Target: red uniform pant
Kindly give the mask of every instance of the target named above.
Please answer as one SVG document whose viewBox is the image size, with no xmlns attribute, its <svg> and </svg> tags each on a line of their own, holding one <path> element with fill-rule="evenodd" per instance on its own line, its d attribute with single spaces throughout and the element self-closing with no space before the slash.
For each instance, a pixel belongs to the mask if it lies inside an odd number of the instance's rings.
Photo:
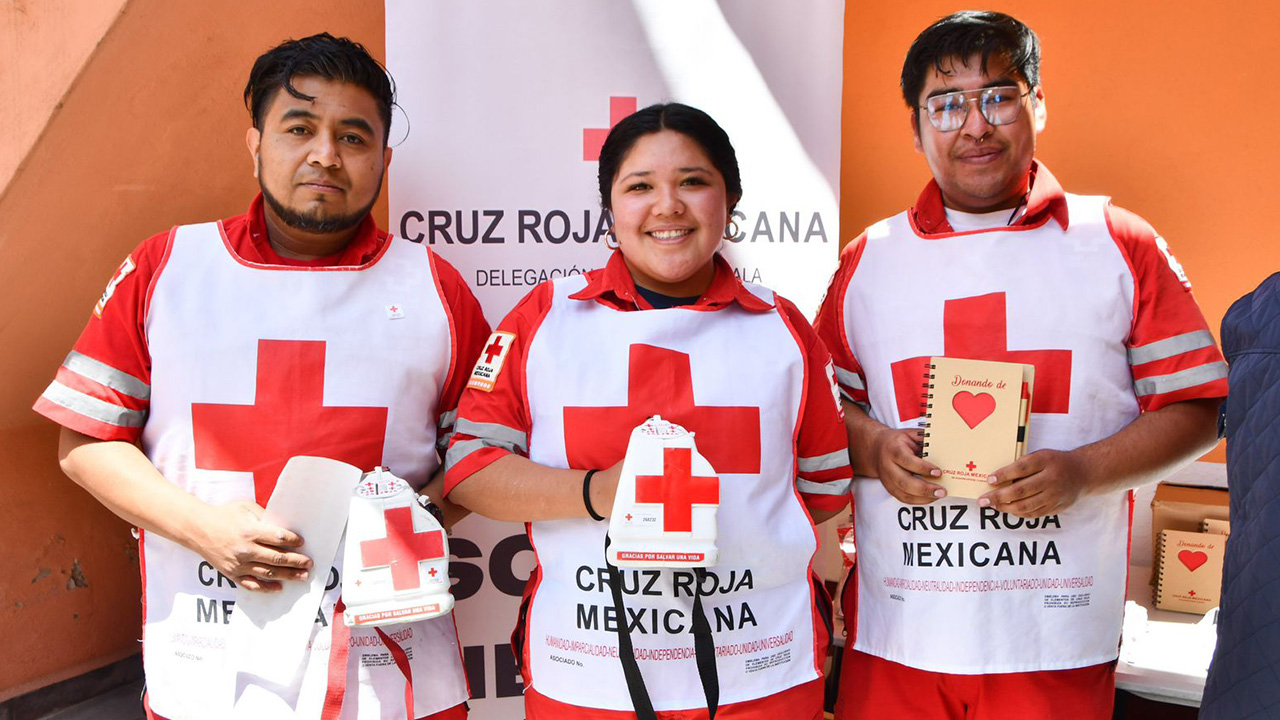
<svg viewBox="0 0 1280 720">
<path fill-rule="evenodd" d="M 770 696 L 749 701 L 722 705 L 717 709 L 716 720 L 820 720 L 823 716 L 823 684 L 820 678 Z M 525 692 L 526 720 L 633 720 L 637 717 L 634 712 L 595 709 L 564 704 L 540 694 L 530 686 Z M 709 712 L 705 708 L 677 711 L 657 711 L 658 720 L 706 720 Z"/>
<path fill-rule="evenodd" d="M 846 647 L 843 659 L 835 717 L 840 720 L 1108 720 L 1112 717 L 1114 698 L 1114 662 L 1074 669 L 1017 673 L 970 675 L 947 674 L 915 669 Z"/>
</svg>

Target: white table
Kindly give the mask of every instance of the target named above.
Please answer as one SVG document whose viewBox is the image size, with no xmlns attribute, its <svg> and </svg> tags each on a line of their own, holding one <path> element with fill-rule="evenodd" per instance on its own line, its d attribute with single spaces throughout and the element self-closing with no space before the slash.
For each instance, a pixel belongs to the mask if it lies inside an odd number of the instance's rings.
<svg viewBox="0 0 1280 720">
<path fill-rule="evenodd" d="M 1116 687 L 1154 701 L 1199 707 L 1216 638 L 1213 617 L 1155 609 L 1150 584 L 1151 567 L 1130 566 L 1128 599 L 1147 612 L 1145 628 L 1141 621 L 1141 610 L 1127 602 L 1124 637 L 1116 673 Z"/>
</svg>

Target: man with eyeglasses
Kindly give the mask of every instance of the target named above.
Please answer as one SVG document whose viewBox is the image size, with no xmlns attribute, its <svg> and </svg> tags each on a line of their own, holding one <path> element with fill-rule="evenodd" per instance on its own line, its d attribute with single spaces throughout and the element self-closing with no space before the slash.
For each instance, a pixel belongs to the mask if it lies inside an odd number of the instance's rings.
<svg viewBox="0 0 1280 720">
<path fill-rule="evenodd" d="M 840 684 L 837 718 L 1110 718 L 1127 574 L 1131 489 L 1156 480 L 1198 457 L 1216 443 L 1216 408 L 1226 392 L 1226 368 L 1180 267 L 1148 223 L 1101 197 L 1070 196 L 1033 153 L 1046 119 L 1045 93 L 1039 82 L 1039 40 L 1027 26 L 1006 14 L 966 11 L 941 19 L 919 35 L 906 55 L 901 81 L 917 148 L 934 177 L 909 210 L 872 226 L 846 248 L 815 325 L 834 357 L 842 392 L 855 474 L 856 590 L 844 599 L 849 632 Z M 934 355 L 1035 365 L 1028 454 L 990 476 L 991 490 L 977 500 L 945 497 L 937 467 L 919 457 L 928 360 Z"/>
</svg>

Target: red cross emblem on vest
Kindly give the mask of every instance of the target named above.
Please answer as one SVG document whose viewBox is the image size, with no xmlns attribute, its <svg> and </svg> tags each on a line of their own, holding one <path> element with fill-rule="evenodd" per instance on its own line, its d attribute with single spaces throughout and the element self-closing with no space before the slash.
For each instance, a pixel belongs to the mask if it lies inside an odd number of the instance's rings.
<svg viewBox="0 0 1280 720">
<path fill-rule="evenodd" d="M 420 587 L 419 562 L 444 558 L 443 532 L 439 530 L 414 531 L 412 511 L 408 506 L 385 510 L 386 538 L 362 541 L 360 546 L 362 569 L 370 569 L 390 566 L 394 591 L 399 591 Z"/>
<path fill-rule="evenodd" d="M 323 405 L 326 342 L 262 340 L 258 344 L 255 402 L 251 405 L 192 403 L 192 417 L 195 466 L 200 469 L 226 471 L 245 471 L 253 473 L 256 503 L 265 506 L 287 461 L 295 455 L 321 456 L 348 463 L 359 468 L 372 468 L 381 464 L 387 421 L 387 407 L 334 407 Z"/>
<path fill-rule="evenodd" d="M 691 468 L 692 449 L 667 447 L 663 453 L 663 475 L 636 475 L 636 503 L 660 503 L 663 507 L 663 525 L 666 532 L 692 531 L 692 505 L 697 504 L 719 504 L 719 482 L 716 476 L 693 476 Z"/>
<path fill-rule="evenodd" d="M 1037 413 L 1065 414 L 1069 411 L 1072 351 L 1061 349 L 1035 350 L 1008 350 L 1006 293 L 1000 292 L 981 296 L 949 300 L 944 303 L 944 357 L 1032 364 L 1035 368 L 1034 393 L 1031 411 Z M 921 416 L 924 398 L 922 378 L 926 377 L 929 357 L 923 356 L 901 360 L 891 364 L 898 418 L 904 421 Z"/>
<path fill-rule="evenodd" d="M 760 408 L 745 406 L 698 406 L 694 396 L 691 360 L 688 354 L 645 344 L 634 344 L 630 347 L 627 406 L 609 407 L 564 407 L 564 434 L 569 468 L 609 468 L 623 458 L 632 430 L 655 414 L 696 434 L 699 451 L 719 474 L 760 472 Z"/>
</svg>

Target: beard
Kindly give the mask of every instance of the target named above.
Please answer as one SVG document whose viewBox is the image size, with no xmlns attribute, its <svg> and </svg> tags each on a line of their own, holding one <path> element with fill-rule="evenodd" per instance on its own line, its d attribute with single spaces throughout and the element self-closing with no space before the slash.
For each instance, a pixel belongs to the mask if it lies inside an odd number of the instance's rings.
<svg viewBox="0 0 1280 720">
<path fill-rule="evenodd" d="M 329 215 L 321 209 L 304 212 L 287 207 L 260 181 L 260 189 L 267 204 L 276 216 L 289 227 L 302 232 L 319 235 L 336 233 L 351 229 L 359 225 L 370 212 L 380 193 L 382 180 L 379 176 L 377 189 L 368 204 L 354 212 L 342 215 Z M 262 177 L 261 168 L 258 177 Z"/>
</svg>

